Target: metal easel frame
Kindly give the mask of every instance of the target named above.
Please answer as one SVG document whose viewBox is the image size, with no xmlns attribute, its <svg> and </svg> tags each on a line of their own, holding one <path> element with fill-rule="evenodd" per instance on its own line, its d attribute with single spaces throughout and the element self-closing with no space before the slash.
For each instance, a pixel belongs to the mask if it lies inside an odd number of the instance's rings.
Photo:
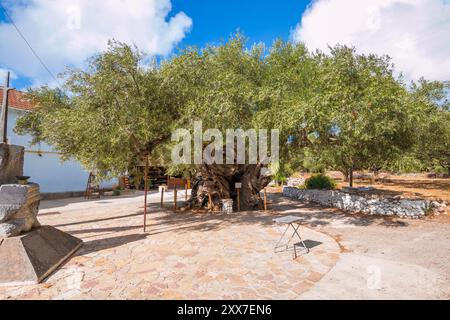
<svg viewBox="0 0 450 320">
<path fill-rule="evenodd" d="M 287 250 L 290 248 L 289 246 L 292 240 L 296 235 L 305 250 L 306 248 L 306 252 L 309 253 L 309 249 L 304 242 L 298 231 L 300 227 L 300 223 L 294 221 L 292 222 L 286 223 L 287 225 L 276 245 L 275 244 L 274 252 L 282 252 Z M 283 243 L 282 242 L 285 237 L 285 236 L 290 228 L 294 229 L 293 230 L 292 234 L 287 242 Z M 294 252 L 294 259 L 298 258 L 297 257 L 297 248 L 298 244 L 294 242 L 293 246 Z M 284 248 L 284 250 L 277 250 L 281 248 Z M 277 222 L 276 220 L 273 221 Z"/>
</svg>

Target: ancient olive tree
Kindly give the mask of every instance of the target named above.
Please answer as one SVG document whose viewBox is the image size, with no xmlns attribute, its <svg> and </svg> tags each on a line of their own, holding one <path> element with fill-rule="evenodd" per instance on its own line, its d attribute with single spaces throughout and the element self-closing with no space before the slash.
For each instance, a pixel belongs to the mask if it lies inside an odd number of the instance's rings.
<svg viewBox="0 0 450 320">
<path fill-rule="evenodd" d="M 193 165 L 198 175 L 193 185 L 192 196 L 186 204 L 187 208 L 209 206 L 216 211 L 220 207 L 221 199 L 236 199 L 237 193 L 234 183 L 242 183 L 240 194 L 242 209 L 251 209 L 258 208 L 261 203 L 259 192 L 271 181 L 271 175 L 261 158 L 251 162 L 247 152 L 245 161 L 237 161 L 237 142 L 231 149 L 234 154 L 230 156 L 225 145 L 227 132 L 240 129 L 243 133 L 254 127 L 254 119 L 262 107 L 266 103 L 262 85 L 265 71 L 265 65 L 262 46 L 255 46 L 250 50 L 245 49 L 245 42 L 242 36 L 238 35 L 225 44 L 217 46 L 209 46 L 202 50 L 190 49 L 162 66 L 161 72 L 168 83 L 182 95 L 185 104 L 180 111 L 179 128 L 193 128 L 194 122 L 201 123 L 204 130 L 213 128 L 220 132 L 222 136 L 208 137 L 202 140 L 202 153 L 206 150 L 210 144 L 218 142 L 219 149 L 214 149 L 211 155 L 220 160 L 214 163 L 209 163 L 203 159 L 202 163 L 197 162 Z M 256 141 L 248 138 L 244 148 L 246 151 L 255 147 Z M 181 171 L 186 169 L 186 164 L 174 168 Z M 227 161 L 227 156 L 231 157 L 232 161 Z M 190 159 L 195 160 L 193 155 Z"/>
<path fill-rule="evenodd" d="M 141 161 L 143 157 L 149 156 L 153 164 L 164 164 L 172 173 L 187 172 L 199 176 L 193 187 L 192 197 L 186 206 L 206 206 L 210 195 L 212 202 L 208 204 L 214 209 L 218 208 L 223 198 L 236 198 L 235 182 L 242 182 L 241 200 L 243 210 L 255 208 L 260 204 L 259 191 L 266 186 L 271 179 L 269 171 L 260 170 L 268 165 L 262 161 L 226 164 L 200 162 L 189 164 L 175 164 L 171 162 L 170 151 L 175 142 L 170 140 L 174 129 L 192 128 L 194 121 L 202 121 L 204 129 L 215 128 L 224 133 L 229 129 L 249 129 L 264 97 L 261 93 L 261 81 L 264 71 L 264 61 L 261 47 L 246 50 L 242 36 L 238 35 L 227 43 L 219 46 L 209 46 L 203 50 L 189 49 L 175 57 L 157 64 L 149 62 L 148 58 L 137 49 L 121 43 L 111 42 L 107 51 L 94 56 L 88 62 L 88 67 L 83 70 L 73 69 L 66 71 L 64 89 L 52 89 L 45 87 L 30 91 L 29 96 L 36 106 L 35 110 L 18 120 L 16 131 L 22 134 L 29 133 L 35 136 L 35 142 L 44 141 L 54 146 L 64 159 L 72 157 L 80 161 L 87 169 L 96 168 L 102 178 L 122 174 Z M 205 149 L 209 143 L 207 139 L 202 142 L 201 149 Z"/>
<path fill-rule="evenodd" d="M 64 88 L 52 89 L 45 87 L 30 91 L 29 96 L 36 106 L 35 111 L 20 118 L 15 129 L 19 133 L 30 133 L 39 141 L 50 143 L 66 158 L 74 157 L 87 168 L 96 168 L 104 177 L 122 174 L 149 156 L 153 164 L 163 164 L 169 172 L 196 177 L 186 208 L 209 206 L 218 210 L 222 199 L 236 199 L 235 183 L 242 183 L 241 197 L 243 209 L 259 208 L 261 202 L 259 193 L 269 182 L 275 173 L 288 173 L 301 168 L 306 158 L 318 168 L 340 169 L 351 181 L 353 169 L 380 169 L 407 153 L 413 153 L 418 143 L 417 133 L 421 134 L 421 140 L 433 140 L 433 148 L 425 143 L 421 148 L 427 158 L 446 166 L 448 162 L 448 104 L 431 101 L 439 92 L 424 84 L 409 90 L 393 73 L 393 67 L 388 57 L 357 54 L 354 49 L 343 46 L 332 47 L 329 54 L 308 51 L 304 45 L 277 41 L 267 50 L 261 44 L 248 48 L 242 35 L 237 35 L 226 43 L 202 48 L 188 48 L 172 58 L 155 63 L 136 48 L 112 41 L 108 50 L 91 58 L 84 70 L 72 69 L 66 72 Z M 279 161 L 266 162 L 273 154 L 271 148 L 274 142 L 269 139 L 267 148 L 254 159 L 251 151 L 259 149 L 249 129 L 279 130 Z M 179 136 L 172 140 L 172 135 L 178 128 L 191 138 L 195 137 L 195 125 L 201 124 L 203 131 L 216 128 L 215 134 L 203 134 L 197 143 L 190 140 L 184 144 L 190 147 L 182 152 L 187 160 L 182 163 L 173 163 L 172 151 L 183 139 Z M 228 129 L 232 134 L 247 133 L 244 149 L 244 162 L 238 161 L 237 142 L 230 147 L 224 146 Z M 194 155 L 199 148 L 200 154 L 219 160 L 214 163 Z M 431 119 L 418 126 L 425 114 Z"/>
</svg>

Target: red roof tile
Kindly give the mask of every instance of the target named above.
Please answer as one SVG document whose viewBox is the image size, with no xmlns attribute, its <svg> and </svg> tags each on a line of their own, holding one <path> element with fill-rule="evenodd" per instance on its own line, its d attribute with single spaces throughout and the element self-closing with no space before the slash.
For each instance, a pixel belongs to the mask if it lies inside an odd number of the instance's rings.
<svg viewBox="0 0 450 320">
<path fill-rule="evenodd" d="M 24 110 L 29 111 L 33 109 L 33 106 L 30 101 L 25 98 L 25 93 L 14 89 L 8 91 L 8 105 L 9 107 Z M 0 106 L 2 105 L 3 99 L 3 90 L 4 89 L 0 88 Z"/>
</svg>

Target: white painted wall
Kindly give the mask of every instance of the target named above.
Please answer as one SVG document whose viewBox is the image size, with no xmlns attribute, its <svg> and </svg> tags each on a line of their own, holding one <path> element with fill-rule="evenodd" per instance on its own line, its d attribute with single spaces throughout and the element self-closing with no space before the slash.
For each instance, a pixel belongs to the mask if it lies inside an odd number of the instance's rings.
<svg viewBox="0 0 450 320">
<path fill-rule="evenodd" d="M 81 191 L 85 190 L 89 173 L 76 161 L 67 161 L 62 163 L 59 159 L 59 154 L 46 152 L 53 152 L 52 146 L 42 143 L 38 146 L 30 146 L 31 136 L 19 136 L 13 132 L 17 119 L 23 111 L 9 107 L 8 114 L 8 141 L 10 144 L 21 145 L 25 147 L 24 171 L 24 175 L 32 177 L 29 180 L 40 185 L 41 192 L 56 192 Z M 102 184 L 103 187 L 109 187 L 117 181 L 109 181 Z M 29 151 L 43 151 L 41 157 L 36 153 Z"/>
</svg>

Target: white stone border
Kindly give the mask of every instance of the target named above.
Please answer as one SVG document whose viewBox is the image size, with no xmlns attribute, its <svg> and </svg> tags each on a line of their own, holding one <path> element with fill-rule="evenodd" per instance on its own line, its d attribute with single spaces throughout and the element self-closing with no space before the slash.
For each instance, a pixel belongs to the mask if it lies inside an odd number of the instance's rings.
<svg viewBox="0 0 450 320">
<path fill-rule="evenodd" d="M 391 216 L 395 215 L 400 217 L 417 218 L 423 217 L 428 214 L 438 212 L 445 212 L 445 202 L 434 201 L 418 199 L 401 199 L 382 197 L 367 197 L 356 194 L 349 193 L 337 190 L 314 190 L 300 189 L 292 187 L 283 187 L 283 196 L 296 199 L 320 204 L 325 206 L 334 207 L 353 213 L 363 213 L 371 215 L 380 215 Z"/>
</svg>

